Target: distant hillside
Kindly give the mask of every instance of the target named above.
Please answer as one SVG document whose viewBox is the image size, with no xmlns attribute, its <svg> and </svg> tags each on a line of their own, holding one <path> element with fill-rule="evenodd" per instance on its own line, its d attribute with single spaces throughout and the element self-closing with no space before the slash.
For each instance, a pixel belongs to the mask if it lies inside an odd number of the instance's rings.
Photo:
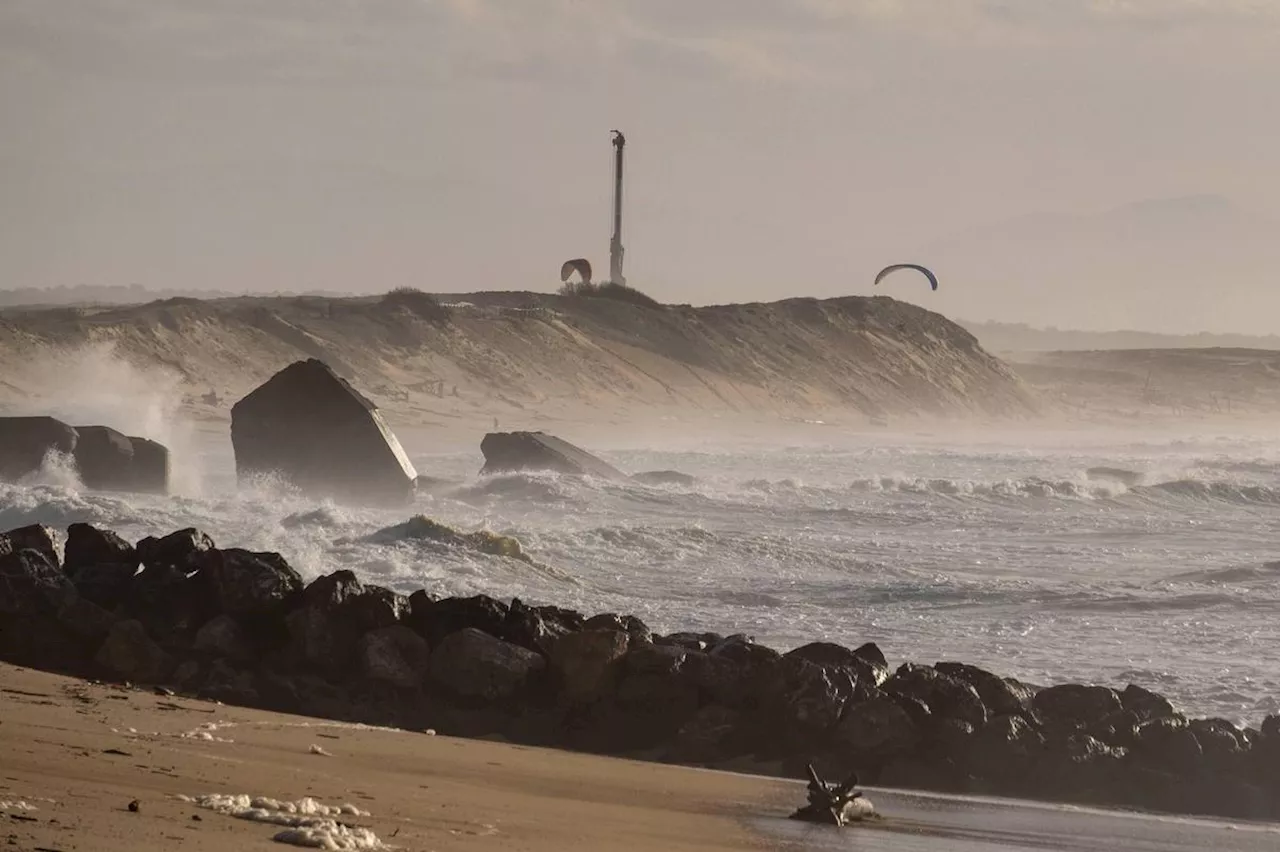
<svg viewBox="0 0 1280 852">
<path fill-rule="evenodd" d="M 1212 334 L 1176 335 L 1128 330 L 1097 332 L 1050 328 L 1037 328 L 1024 324 L 957 320 L 957 322 L 976 336 L 985 349 L 994 352 L 1037 352 L 1106 350 L 1210 348 L 1272 350 L 1280 350 L 1280 335 L 1255 336 L 1238 334 Z"/>
<path fill-rule="evenodd" d="M 229 291 L 196 291 L 180 288 L 149 289 L 138 285 L 121 286 L 113 285 L 76 285 L 41 288 L 25 287 L 0 290 L 0 308 L 17 307 L 43 307 L 85 305 L 128 305 L 173 298 L 199 298 L 204 299 L 233 298 L 243 294 Z M 280 296 L 309 294 L 273 293 L 267 295 Z M 309 295 L 335 295 L 322 292 Z"/>
<path fill-rule="evenodd" d="M 142 367 L 160 365 L 179 375 L 190 393 L 216 401 L 219 411 L 284 365 L 303 357 L 322 357 L 386 407 L 426 422 L 448 418 L 529 417 L 568 410 L 657 412 L 682 408 L 707 412 L 767 412 L 788 418 L 836 408 L 868 415 L 1025 415 L 1035 407 L 1031 394 L 1006 365 L 982 349 L 970 334 L 941 315 L 888 298 L 794 299 L 769 304 L 649 308 L 601 298 L 577 298 L 531 293 L 479 293 L 433 299 L 413 291 L 363 298 L 295 297 L 291 298 L 173 299 L 126 307 L 0 311 L 0 370 L 10 395 L 37 392 L 48 371 L 32 379 L 27 368 L 84 345 L 111 346 L 116 355 Z"/>
</svg>

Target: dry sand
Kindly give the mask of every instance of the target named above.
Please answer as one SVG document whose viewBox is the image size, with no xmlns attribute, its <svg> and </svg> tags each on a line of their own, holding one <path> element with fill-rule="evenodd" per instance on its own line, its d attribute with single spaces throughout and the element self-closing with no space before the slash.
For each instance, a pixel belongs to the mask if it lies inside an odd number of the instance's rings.
<svg viewBox="0 0 1280 852">
<path fill-rule="evenodd" d="M 251 710 L 74 679 L 0 664 L 0 836 L 17 850 L 238 850 L 291 848 L 272 841 L 281 827 L 228 816 L 184 801 L 179 797 L 240 793 L 294 802 L 308 796 L 327 806 L 353 805 L 368 816 L 338 816 L 338 821 L 367 828 L 390 847 L 406 850 L 735 849 L 767 848 L 764 840 L 751 834 L 744 821 L 766 814 L 783 816 L 804 790 L 792 783 L 469 740 L 355 726 Z"/>
</svg>

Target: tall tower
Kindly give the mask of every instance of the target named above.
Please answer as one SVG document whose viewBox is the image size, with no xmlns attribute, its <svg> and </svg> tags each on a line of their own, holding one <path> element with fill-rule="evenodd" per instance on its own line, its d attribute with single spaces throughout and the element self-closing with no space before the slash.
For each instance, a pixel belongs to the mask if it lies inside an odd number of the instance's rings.
<svg viewBox="0 0 1280 852">
<path fill-rule="evenodd" d="M 623 172 L 625 137 L 619 130 L 613 130 L 613 145 L 615 149 L 615 176 L 613 222 L 613 232 L 610 244 L 610 279 L 614 284 L 625 285 L 625 278 L 623 274 L 622 215 L 623 191 Z"/>
</svg>

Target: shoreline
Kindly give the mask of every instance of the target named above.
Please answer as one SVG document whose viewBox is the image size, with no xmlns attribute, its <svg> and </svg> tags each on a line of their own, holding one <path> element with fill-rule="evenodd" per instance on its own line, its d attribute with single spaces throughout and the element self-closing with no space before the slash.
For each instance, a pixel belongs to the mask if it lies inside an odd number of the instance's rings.
<svg viewBox="0 0 1280 852">
<path fill-rule="evenodd" d="M 863 784 L 1243 819 L 1280 820 L 1280 716 L 1245 731 L 1221 719 L 1187 719 L 1161 696 L 1132 685 L 1122 691 L 1079 683 L 1036 687 L 961 663 L 889 666 L 873 643 L 853 650 L 821 641 L 780 654 L 745 637 L 702 634 L 655 635 L 635 616 L 606 613 L 589 617 L 571 610 L 475 597 L 437 599 L 422 590 L 406 597 L 340 571 L 306 583 L 279 555 L 217 548 L 208 536 L 190 529 L 134 545 L 85 523 L 69 529 L 64 564 L 47 528 L 27 527 L 0 538 L 0 657 L 12 663 L 84 676 L 165 686 L 182 694 L 248 707 L 479 739 L 496 737 L 530 746 L 799 779 L 810 760 L 828 777 L 859 771 Z"/>
</svg>

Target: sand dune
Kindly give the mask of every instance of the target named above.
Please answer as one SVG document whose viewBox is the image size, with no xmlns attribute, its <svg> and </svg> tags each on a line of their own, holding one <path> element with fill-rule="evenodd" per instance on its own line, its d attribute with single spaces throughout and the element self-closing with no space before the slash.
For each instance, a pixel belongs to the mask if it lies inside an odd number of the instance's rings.
<svg viewBox="0 0 1280 852">
<path fill-rule="evenodd" d="M 447 309 L 414 294 L 358 299 L 298 298 L 174 299 L 127 307 L 11 310 L 0 313 L 0 370 L 6 379 L 0 397 L 38 396 L 45 375 L 28 368 L 85 347 L 107 347 L 134 365 L 170 370 L 197 408 L 208 397 L 208 414 L 223 417 L 230 403 L 286 364 L 304 357 L 321 357 L 351 379 L 400 422 L 428 425 L 457 422 L 582 420 L 595 410 L 620 421 L 635 413 L 679 412 L 704 416 L 760 414 L 778 418 L 818 417 L 831 410 L 862 420 L 899 415 L 1026 415 L 1036 403 L 1016 375 L 958 326 L 939 315 L 887 298 L 797 299 L 774 303 L 698 308 L 675 306 L 653 309 L 608 299 L 569 298 L 529 293 L 492 293 L 441 297 Z"/>
</svg>

